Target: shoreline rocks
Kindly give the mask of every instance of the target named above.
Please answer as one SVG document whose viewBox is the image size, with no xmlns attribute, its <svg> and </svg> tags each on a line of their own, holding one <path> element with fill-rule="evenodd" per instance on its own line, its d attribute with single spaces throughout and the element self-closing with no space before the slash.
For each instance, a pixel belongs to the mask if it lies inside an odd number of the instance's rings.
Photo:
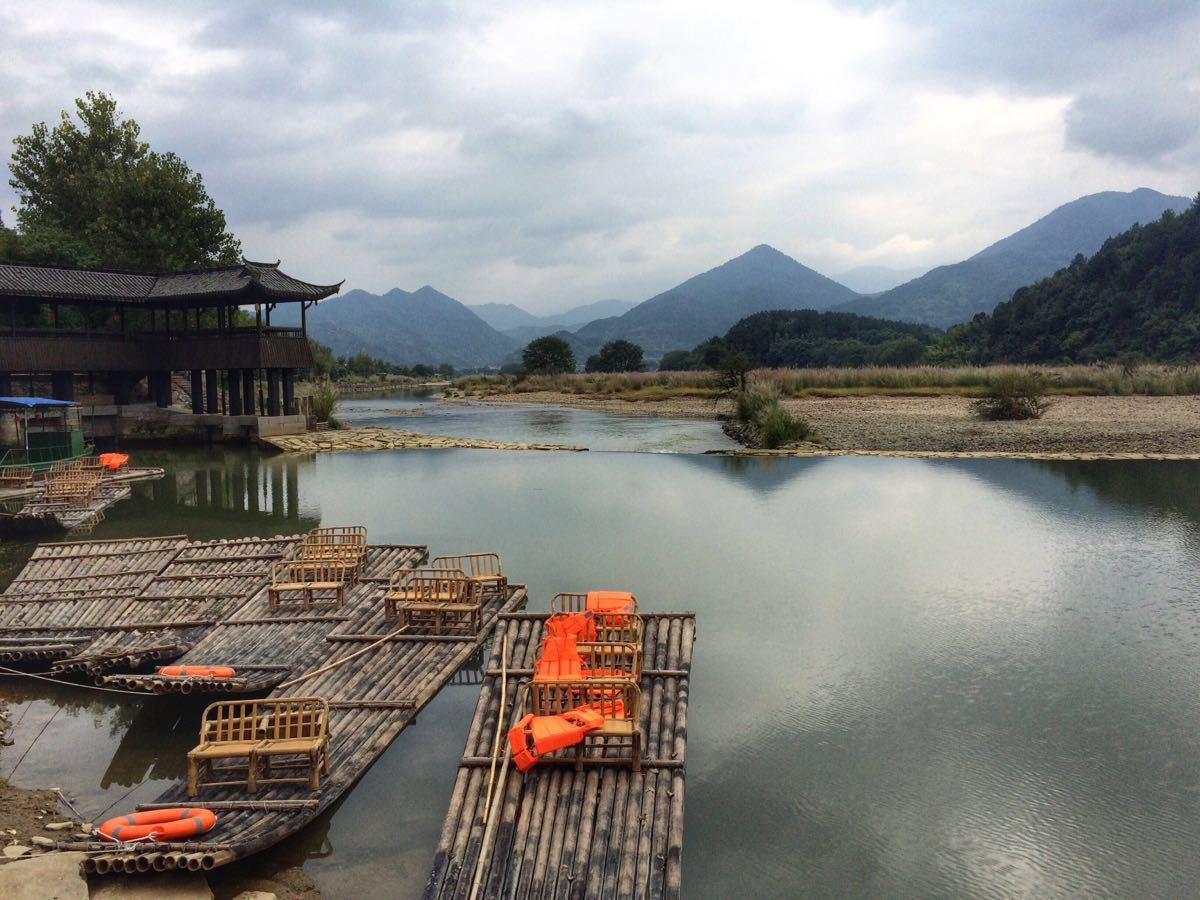
<svg viewBox="0 0 1200 900">
<path fill-rule="evenodd" d="M 304 434 L 263 437 L 263 442 L 285 452 L 294 453 L 308 453 L 378 450 L 448 449 L 462 448 L 473 449 L 558 451 L 580 452 L 587 451 L 586 447 L 546 444 L 518 443 L 427 434 L 380 427 L 364 427 L 332 431 L 310 432 Z"/>
</svg>

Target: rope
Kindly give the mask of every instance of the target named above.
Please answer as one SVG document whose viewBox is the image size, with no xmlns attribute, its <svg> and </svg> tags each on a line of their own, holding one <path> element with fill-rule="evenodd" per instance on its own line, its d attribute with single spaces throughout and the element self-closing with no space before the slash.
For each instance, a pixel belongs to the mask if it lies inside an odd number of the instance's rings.
<svg viewBox="0 0 1200 900">
<path fill-rule="evenodd" d="M 31 673 L 0 666 L 0 673 L 21 677 L 25 677 L 45 681 L 62 686 L 78 688 L 96 691 L 136 696 L 144 699 L 150 695 L 145 692 L 137 692 L 92 685 L 69 682 L 54 678 L 46 677 L 49 673 Z"/>
<path fill-rule="evenodd" d="M 326 672 L 339 667 L 349 661 L 379 646 L 393 638 L 407 631 L 409 626 L 405 625 L 361 649 L 342 658 L 334 661 L 318 669 L 278 685 L 275 690 L 282 690 Z"/>
<path fill-rule="evenodd" d="M 8 774 L 7 778 L 11 779 L 23 761 L 36 744 L 44 732 L 57 716 L 62 708 L 56 706 L 53 714 L 42 727 Z"/>
</svg>

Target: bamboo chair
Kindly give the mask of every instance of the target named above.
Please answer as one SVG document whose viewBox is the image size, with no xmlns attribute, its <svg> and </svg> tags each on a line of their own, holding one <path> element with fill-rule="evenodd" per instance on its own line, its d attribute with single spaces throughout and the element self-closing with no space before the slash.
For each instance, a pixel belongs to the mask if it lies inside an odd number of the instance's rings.
<svg viewBox="0 0 1200 900">
<path fill-rule="evenodd" d="M 495 596 L 502 596 L 508 583 L 507 577 L 503 573 L 501 557 L 492 551 L 435 557 L 430 564 L 432 568 L 452 571 L 457 570 L 463 571 L 469 579 L 479 585 L 483 593 Z"/>
<path fill-rule="evenodd" d="M 387 620 L 399 620 L 403 627 L 430 628 L 436 636 L 448 631 L 477 635 L 480 629 L 482 605 L 479 598 L 480 588 L 460 569 L 418 568 L 397 570 L 389 577 L 389 588 L 384 597 L 384 615 Z"/>
<path fill-rule="evenodd" d="M 255 793 L 260 784 L 307 783 L 311 790 L 319 790 L 320 773 L 329 774 L 328 749 L 328 704 L 323 698 L 290 697 L 249 701 L 225 701 L 212 704 L 205 709 L 200 732 L 200 743 L 188 753 L 188 795 L 195 797 L 202 787 L 244 786 L 248 793 Z M 272 757 L 284 757 L 282 768 L 289 774 L 276 776 L 272 771 Z M 244 772 L 244 776 L 219 781 L 219 775 Z M 234 765 L 217 766 L 219 760 L 238 760 Z M 295 769 L 308 769 L 305 774 L 291 774 Z M 265 772 L 259 777 L 260 766 Z"/>
<path fill-rule="evenodd" d="M 637 613 L 637 598 L 632 598 L 633 613 L 616 614 L 610 613 L 593 615 L 596 631 L 596 638 L 594 642 L 580 642 L 579 647 L 582 654 L 590 644 L 627 644 L 636 648 L 638 656 L 637 669 L 640 677 L 640 663 L 643 644 L 643 624 L 641 615 Z M 553 613 L 574 613 L 587 611 L 587 592 L 562 592 L 554 596 L 551 601 L 551 609 Z"/>
<path fill-rule="evenodd" d="M 365 566 L 367 554 L 367 532 L 365 526 L 332 526 L 313 529 L 306 536 L 297 554 L 296 560 L 343 563 L 353 566 L 353 580 L 357 580 Z"/>
<path fill-rule="evenodd" d="M 312 697 L 295 697 L 257 702 L 268 709 L 259 721 L 259 732 L 264 738 L 252 751 L 253 762 L 262 762 L 262 773 L 257 784 L 306 783 L 311 791 L 317 791 L 320 786 L 320 773 L 329 774 L 328 746 L 329 742 L 328 726 L 329 708 L 325 699 Z M 282 769 L 289 774 L 279 775 L 273 772 L 273 765 Z M 276 757 L 282 757 L 281 762 L 272 764 Z"/>
<path fill-rule="evenodd" d="M 634 772 L 641 772 L 642 737 L 639 726 L 641 695 L 638 685 L 629 678 L 603 678 L 575 681 L 527 682 L 523 687 L 523 712 L 541 716 L 563 714 L 585 704 L 605 716 L 605 725 L 588 733 L 573 749 L 575 770 L 579 772 L 585 764 L 608 765 L 631 765 Z"/>
<path fill-rule="evenodd" d="M 79 470 L 73 470 L 48 479 L 46 485 L 46 499 L 49 504 L 58 504 L 76 507 L 86 506 L 93 501 L 100 484 L 100 475 L 95 473 L 86 473 Z"/>
<path fill-rule="evenodd" d="M 299 600 L 304 609 L 311 609 L 315 604 L 332 605 L 339 610 L 344 604 L 346 586 L 354 583 L 355 565 L 348 562 L 285 560 L 273 564 L 271 570 L 271 584 L 268 590 L 269 609 L 274 612 L 283 604 Z"/>
<path fill-rule="evenodd" d="M 35 470 L 31 467 L 17 466 L 0 469 L 0 489 L 7 488 L 24 488 L 33 483 Z"/>
</svg>

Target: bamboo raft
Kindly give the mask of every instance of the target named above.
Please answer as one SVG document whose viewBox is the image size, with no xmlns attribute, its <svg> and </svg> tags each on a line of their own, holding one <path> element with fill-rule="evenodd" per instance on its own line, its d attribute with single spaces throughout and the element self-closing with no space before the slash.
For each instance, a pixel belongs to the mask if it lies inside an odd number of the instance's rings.
<svg viewBox="0 0 1200 900">
<path fill-rule="evenodd" d="M 348 790 L 448 681 L 481 648 L 500 616 L 524 604 L 525 587 L 513 584 L 484 598 L 478 634 L 431 635 L 403 633 L 383 616 L 383 598 L 391 571 L 421 564 L 428 556 L 425 546 L 369 545 L 360 580 L 347 590 L 341 608 L 284 606 L 271 613 L 267 597 L 272 563 L 295 557 L 303 535 L 223 541 L 191 542 L 182 536 L 43 544 L 0 597 L 0 652 L 11 665 L 52 662 L 63 678 L 87 678 L 109 687 L 155 693 L 213 692 L 213 679 L 176 679 L 125 671 L 133 663 L 225 664 L 246 675 L 215 691 L 265 694 L 269 697 L 320 696 L 329 701 L 330 771 L 316 792 L 297 784 L 269 785 L 251 796 L 236 788 L 210 788 L 189 799 L 182 779 L 141 810 L 158 806 L 205 806 L 219 813 L 217 826 L 193 842 L 117 844 L 95 840 L 58 842 L 57 849 L 89 851 L 83 871 L 96 874 L 214 868 L 268 848 L 311 822 Z"/>
<path fill-rule="evenodd" d="M 65 502 L 48 494 L 45 480 L 28 488 L 5 492 L 4 499 L 24 499 L 24 504 L 16 513 L 0 513 L 0 536 L 32 535 L 62 531 L 68 534 L 86 534 L 104 519 L 106 510 L 132 495 L 131 482 L 164 478 L 164 469 L 143 467 L 123 469 L 115 473 L 103 473 L 93 495 L 76 502 Z"/>
<path fill-rule="evenodd" d="M 625 766 L 586 765 L 578 773 L 571 765 L 540 763 L 524 774 L 514 768 L 496 778 L 491 823 L 484 823 L 498 720 L 505 731 L 519 716 L 519 686 L 532 675 L 547 613 L 502 613 L 493 647 L 508 645 L 507 684 L 502 692 L 500 649 L 496 650 L 485 676 L 424 895 L 425 899 L 486 897 L 680 897 L 688 691 L 695 623 L 693 613 L 644 614 L 641 721 L 644 751 L 640 774 Z"/>
</svg>

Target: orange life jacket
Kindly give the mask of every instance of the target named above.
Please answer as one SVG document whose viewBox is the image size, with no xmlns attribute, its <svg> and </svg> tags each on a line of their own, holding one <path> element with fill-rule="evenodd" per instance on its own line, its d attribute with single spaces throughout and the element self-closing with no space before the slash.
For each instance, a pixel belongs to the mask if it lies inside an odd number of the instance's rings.
<svg viewBox="0 0 1200 900">
<path fill-rule="evenodd" d="M 590 611 L 571 613 L 557 613 L 549 617 L 545 623 L 545 630 L 547 634 L 555 636 L 573 636 L 577 641 L 592 642 L 596 641 L 596 629 L 594 619 L 594 613 Z"/>
<path fill-rule="evenodd" d="M 534 681 L 578 681 L 583 679 L 582 661 L 577 651 L 576 637 L 547 635 L 543 640 L 539 656 L 535 663 Z"/>
<path fill-rule="evenodd" d="M 626 620 L 626 615 L 636 613 L 636 602 L 631 592 L 615 591 L 589 591 L 586 595 L 586 609 L 592 612 L 600 627 L 620 627 L 624 625 Z"/>
<path fill-rule="evenodd" d="M 98 458 L 101 466 L 110 470 L 115 471 L 121 468 L 128 462 L 129 458 L 127 454 L 109 452 L 100 454 Z"/>
<path fill-rule="evenodd" d="M 562 714 L 547 716 L 526 715 L 507 734 L 514 761 L 521 771 L 527 771 L 543 756 L 556 750 L 578 744 L 588 732 L 604 725 L 604 717 L 593 709 L 581 707 Z"/>
</svg>

